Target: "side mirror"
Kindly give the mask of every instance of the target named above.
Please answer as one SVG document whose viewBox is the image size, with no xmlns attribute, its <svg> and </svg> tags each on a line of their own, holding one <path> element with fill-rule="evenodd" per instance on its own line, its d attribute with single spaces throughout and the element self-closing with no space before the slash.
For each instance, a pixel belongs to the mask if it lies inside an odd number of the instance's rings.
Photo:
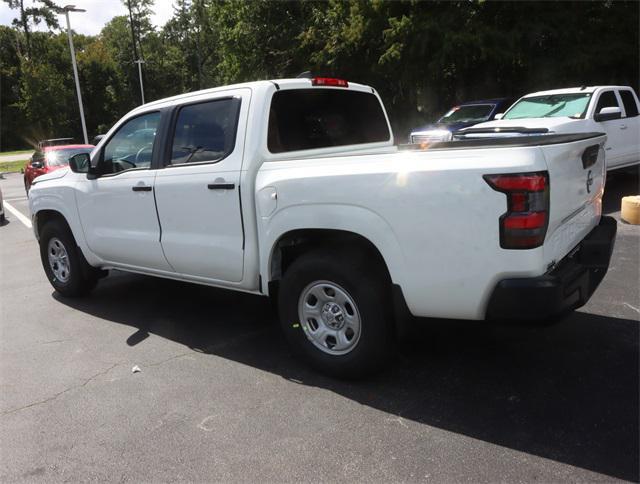
<svg viewBox="0 0 640 484">
<path fill-rule="evenodd" d="M 620 107 L 606 107 L 602 108 L 600 112 L 594 115 L 594 120 L 597 122 L 601 122 L 610 120 L 619 119 L 622 117 L 622 113 Z"/>
<path fill-rule="evenodd" d="M 504 114 L 505 113 L 498 113 L 494 116 L 494 120 L 499 120 L 503 118 Z"/>
<path fill-rule="evenodd" d="M 31 161 L 30 164 L 31 168 L 38 169 L 44 168 L 44 162 L 42 161 Z"/>
<path fill-rule="evenodd" d="M 90 157 L 88 153 L 80 153 L 73 156 L 69 159 L 69 166 L 72 172 L 77 173 L 89 173 L 90 165 Z"/>
</svg>

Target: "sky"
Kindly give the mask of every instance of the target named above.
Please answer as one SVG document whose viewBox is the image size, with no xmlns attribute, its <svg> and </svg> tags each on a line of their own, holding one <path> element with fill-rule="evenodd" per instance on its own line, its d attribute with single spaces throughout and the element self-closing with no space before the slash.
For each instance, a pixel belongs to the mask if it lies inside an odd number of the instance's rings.
<svg viewBox="0 0 640 484">
<path fill-rule="evenodd" d="M 98 34 L 104 25 L 115 16 L 122 15 L 128 15 L 128 11 L 120 0 L 57 0 L 56 4 L 63 6 L 71 4 L 88 11 L 81 13 L 72 13 L 70 21 L 73 31 L 83 34 L 92 35 Z M 158 27 L 164 25 L 173 13 L 172 0 L 156 0 L 153 9 L 152 22 Z M 17 10 L 11 10 L 6 3 L 0 1 L 0 25 L 11 25 L 12 20 L 17 16 Z M 59 19 L 60 27 L 65 27 L 65 20 L 63 14 Z M 35 30 L 46 30 L 46 26 L 42 22 Z M 25 0 L 25 7 L 31 6 L 32 0 Z"/>
</svg>

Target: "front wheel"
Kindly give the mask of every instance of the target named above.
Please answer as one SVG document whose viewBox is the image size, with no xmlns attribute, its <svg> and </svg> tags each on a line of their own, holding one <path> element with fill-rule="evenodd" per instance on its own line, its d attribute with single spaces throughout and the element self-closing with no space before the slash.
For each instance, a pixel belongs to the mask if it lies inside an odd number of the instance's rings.
<svg viewBox="0 0 640 484">
<path fill-rule="evenodd" d="M 279 309 L 281 325 L 287 340 L 294 351 L 316 369 L 329 375 L 354 379 L 383 369 L 393 351 L 395 344 L 389 299 L 389 285 L 386 275 L 371 264 L 371 260 L 359 254 L 342 254 L 329 251 L 318 251 L 301 256 L 295 260 L 285 273 L 279 289 Z"/>
<path fill-rule="evenodd" d="M 65 224 L 58 220 L 54 220 L 45 224 L 40 235 L 40 254 L 44 270 L 51 284 L 57 292 L 65 296 L 74 297 L 86 294 L 92 290 L 97 283 L 100 271 L 92 267 L 86 262 L 69 229 Z"/>
</svg>

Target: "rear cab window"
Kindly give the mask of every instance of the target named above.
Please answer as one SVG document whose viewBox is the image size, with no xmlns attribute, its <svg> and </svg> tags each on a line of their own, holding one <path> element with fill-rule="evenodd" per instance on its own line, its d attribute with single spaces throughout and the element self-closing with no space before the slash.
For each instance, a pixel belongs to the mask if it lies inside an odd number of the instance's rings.
<svg viewBox="0 0 640 484">
<path fill-rule="evenodd" d="M 382 142 L 387 142 L 392 138 L 383 108 L 378 98 L 372 93 L 343 89 L 311 88 L 303 89 L 280 90 L 274 93 L 270 107 L 267 146 L 270 153 L 276 153 Z"/>
</svg>

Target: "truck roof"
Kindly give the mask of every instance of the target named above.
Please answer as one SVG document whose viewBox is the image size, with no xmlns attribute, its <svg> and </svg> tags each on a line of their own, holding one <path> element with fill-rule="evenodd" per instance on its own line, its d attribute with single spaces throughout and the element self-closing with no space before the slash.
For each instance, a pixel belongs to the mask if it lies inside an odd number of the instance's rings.
<svg viewBox="0 0 640 484">
<path fill-rule="evenodd" d="M 511 98 L 504 97 L 500 97 L 502 98 L 495 98 L 485 99 L 470 101 L 461 102 L 456 105 L 458 106 L 474 105 L 479 104 L 496 104 L 505 101 L 509 100 Z"/>
<path fill-rule="evenodd" d="M 523 98 L 545 95 L 562 94 L 585 93 L 593 93 L 597 90 L 606 88 L 611 89 L 630 89 L 630 86 L 603 85 L 605 86 L 582 86 L 576 87 L 542 91 L 526 94 Z"/>
<path fill-rule="evenodd" d="M 286 78 L 284 79 L 278 79 L 255 81 L 222 86 L 196 91 L 189 92 L 174 96 L 165 98 L 147 103 L 138 107 L 134 111 L 142 110 L 151 107 L 170 102 L 174 102 L 205 94 L 234 89 L 245 88 L 255 89 L 269 84 L 275 85 L 279 88 L 292 89 L 301 89 L 314 87 L 321 88 L 334 88 L 331 86 L 311 86 L 312 78 Z M 348 81 L 348 87 L 337 87 L 337 89 L 353 89 L 359 91 L 365 91 L 374 92 L 373 88 L 369 86 Z"/>
</svg>

